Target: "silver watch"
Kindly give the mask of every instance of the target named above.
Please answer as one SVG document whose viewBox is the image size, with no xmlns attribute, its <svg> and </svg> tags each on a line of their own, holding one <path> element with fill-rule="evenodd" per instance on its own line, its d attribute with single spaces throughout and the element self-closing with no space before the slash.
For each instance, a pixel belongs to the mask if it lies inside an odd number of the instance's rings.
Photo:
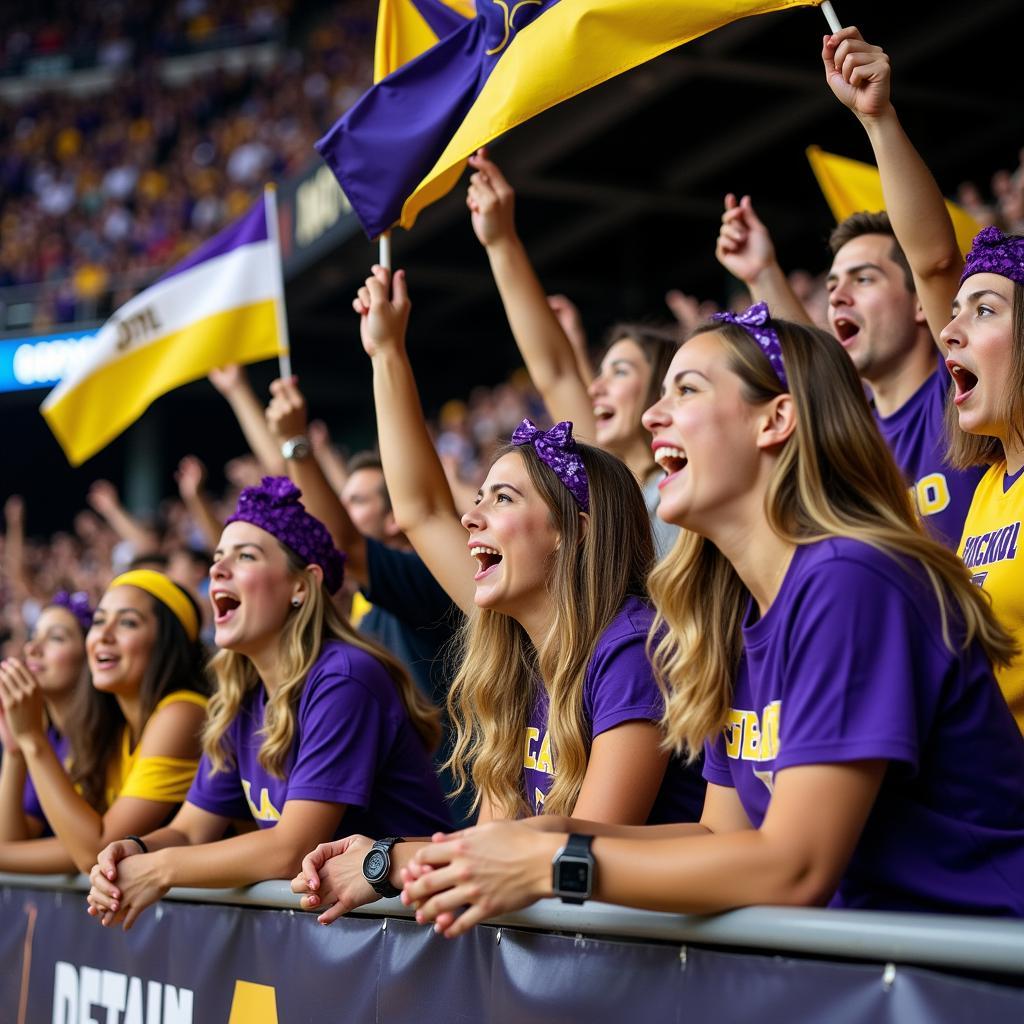
<svg viewBox="0 0 1024 1024">
<path fill-rule="evenodd" d="M 301 460 L 307 458 L 311 451 L 311 447 L 308 438 L 304 435 L 297 435 L 285 441 L 281 446 L 281 453 L 284 459 L 289 460 Z"/>
</svg>

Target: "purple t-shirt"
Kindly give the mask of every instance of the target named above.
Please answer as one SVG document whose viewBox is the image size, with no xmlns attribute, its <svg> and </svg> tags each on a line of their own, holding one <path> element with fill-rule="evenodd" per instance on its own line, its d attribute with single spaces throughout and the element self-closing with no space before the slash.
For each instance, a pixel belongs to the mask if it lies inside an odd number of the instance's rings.
<svg viewBox="0 0 1024 1024">
<path fill-rule="evenodd" d="M 832 906 L 1024 916 L 1024 743 L 994 679 L 989 663 L 978 643 L 954 654 L 943 643 L 937 599 L 917 564 L 896 560 L 857 540 L 832 539 L 798 547 L 777 598 L 763 618 L 743 628 L 745 652 L 724 734 L 706 745 L 704 775 L 710 783 L 734 787 L 753 825 L 759 828 L 769 804 L 776 772 L 794 766 L 882 759 L 890 762 L 873 809 L 833 899 Z"/>
<path fill-rule="evenodd" d="M 23 793 L 23 810 L 25 814 L 43 822 L 44 828 L 41 837 L 47 837 L 53 835 L 40 802 L 32 779 L 29 775 L 25 781 Z M 70 743 L 68 737 L 61 735 L 51 724 L 47 731 L 47 739 L 61 764 L 66 766 L 70 748 Z"/>
<path fill-rule="evenodd" d="M 586 670 L 584 681 L 584 704 L 592 738 L 627 721 L 643 720 L 660 721 L 663 711 L 663 701 L 645 650 L 647 637 L 654 615 L 653 609 L 638 597 L 628 597 L 619 611 L 601 635 Z M 523 781 L 528 806 L 540 814 L 556 768 L 548 731 L 548 698 L 543 686 L 538 686 L 538 692 L 525 735 Z M 698 763 L 689 766 L 672 756 L 648 820 L 648 824 L 697 821 L 703 809 L 705 786 Z"/>
<path fill-rule="evenodd" d="M 922 521 L 932 537 L 952 550 L 957 550 L 974 491 L 986 467 L 956 470 L 945 462 L 947 447 L 944 420 L 950 377 L 940 357 L 936 371 L 896 412 L 886 418 L 875 414 L 878 427 L 912 490 Z"/>
<path fill-rule="evenodd" d="M 308 674 L 298 703 L 295 739 L 281 780 L 264 771 L 258 760 L 267 694 L 261 685 L 249 694 L 224 737 L 224 746 L 234 759 L 234 768 L 216 773 L 204 754 L 187 798 L 188 802 L 217 815 L 236 819 L 252 817 L 261 828 L 273 827 L 279 819 L 288 800 L 310 800 L 348 805 L 337 835 L 361 833 L 378 838 L 391 835 L 419 836 L 450 829 L 450 817 L 429 756 L 404 708 L 394 681 L 375 657 L 342 641 L 328 640 Z"/>
</svg>

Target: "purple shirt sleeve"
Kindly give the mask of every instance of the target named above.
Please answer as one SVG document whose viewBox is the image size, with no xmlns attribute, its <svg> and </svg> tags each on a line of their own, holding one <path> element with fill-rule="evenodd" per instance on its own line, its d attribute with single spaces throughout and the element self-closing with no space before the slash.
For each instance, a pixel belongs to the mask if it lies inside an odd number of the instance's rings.
<svg viewBox="0 0 1024 1024">
<path fill-rule="evenodd" d="M 887 574 L 884 565 L 841 559 L 811 573 L 790 608 L 785 609 L 790 627 L 787 638 L 786 686 L 779 728 L 780 748 L 774 770 L 802 764 L 847 762 L 860 759 L 882 759 L 905 762 L 915 768 L 919 757 L 914 685 L 893 685 L 893 680 L 912 680 L 921 673 L 928 677 L 942 675 L 940 624 L 927 625 L 916 615 L 913 595 L 902 593 L 898 568 Z"/>
<path fill-rule="evenodd" d="M 663 701 L 645 650 L 646 632 L 629 631 L 618 635 L 602 637 L 587 670 L 585 686 L 585 698 L 587 710 L 592 723 L 592 735 L 596 736 L 624 722 L 634 720 L 660 721 L 663 711 Z"/>
<path fill-rule="evenodd" d="M 250 818 L 250 812 L 244 797 L 237 768 L 231 767 L 216 773 L 212 773 L 212 765 L 204 752 L 185 801 L 210 813 L 235 820 L 244 820 Z M 226 738 L 226 746 L 231 749 L 236 723 L 231 723 Z M 237 750 L 232 752 L 237 756 Z"/>
<path fill-rule="evenodd" d="M 349 675 L 328 671 L 308 691 L 300 705 L 298 728 L 300 738 L 295 760 L 288 777 L 288 798 L 342 803 L 365 807 L 369 804 L 381 754 L 390 748 L 398 723 L 390 720 L 374 688 Z M 383 674 L 384 670 L 375 663 L 372 667 Z M 385 684 L 394 687 L 389 679 Z"/>
</svg>

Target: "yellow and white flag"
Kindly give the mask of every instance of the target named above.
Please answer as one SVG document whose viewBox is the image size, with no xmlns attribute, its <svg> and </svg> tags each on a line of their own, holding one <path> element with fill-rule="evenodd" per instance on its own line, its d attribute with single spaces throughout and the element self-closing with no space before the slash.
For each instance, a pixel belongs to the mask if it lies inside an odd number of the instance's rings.
<svg viewBox="0 0 1024 1024">
<path fill-rule="evenodd" d="M 157 397 L 229 363 L 249 363 L 287 353 L 282 272 L 273 192 L 269 192 L 253 208 L 116 311 L 100 330 L 89 356 L 47 396 L 40 410 L 72 465 L 80 465 L 136 421 Z"/>
</svg>

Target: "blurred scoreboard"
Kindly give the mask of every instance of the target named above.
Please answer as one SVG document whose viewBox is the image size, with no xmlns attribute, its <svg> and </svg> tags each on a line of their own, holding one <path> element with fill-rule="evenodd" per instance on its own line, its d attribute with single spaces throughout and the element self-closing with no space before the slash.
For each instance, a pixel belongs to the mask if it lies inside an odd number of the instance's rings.
<svg viewBox="0 0 1024 1024">
<path fill-rule="evenodd" d="M 25 390 L 51 388 L 86 355 L 94 342 L 100 325 L 94 325 L 87 328 L 69 330 L 54 334 L 0 338 L 0 393 Z"/>
</svg>

